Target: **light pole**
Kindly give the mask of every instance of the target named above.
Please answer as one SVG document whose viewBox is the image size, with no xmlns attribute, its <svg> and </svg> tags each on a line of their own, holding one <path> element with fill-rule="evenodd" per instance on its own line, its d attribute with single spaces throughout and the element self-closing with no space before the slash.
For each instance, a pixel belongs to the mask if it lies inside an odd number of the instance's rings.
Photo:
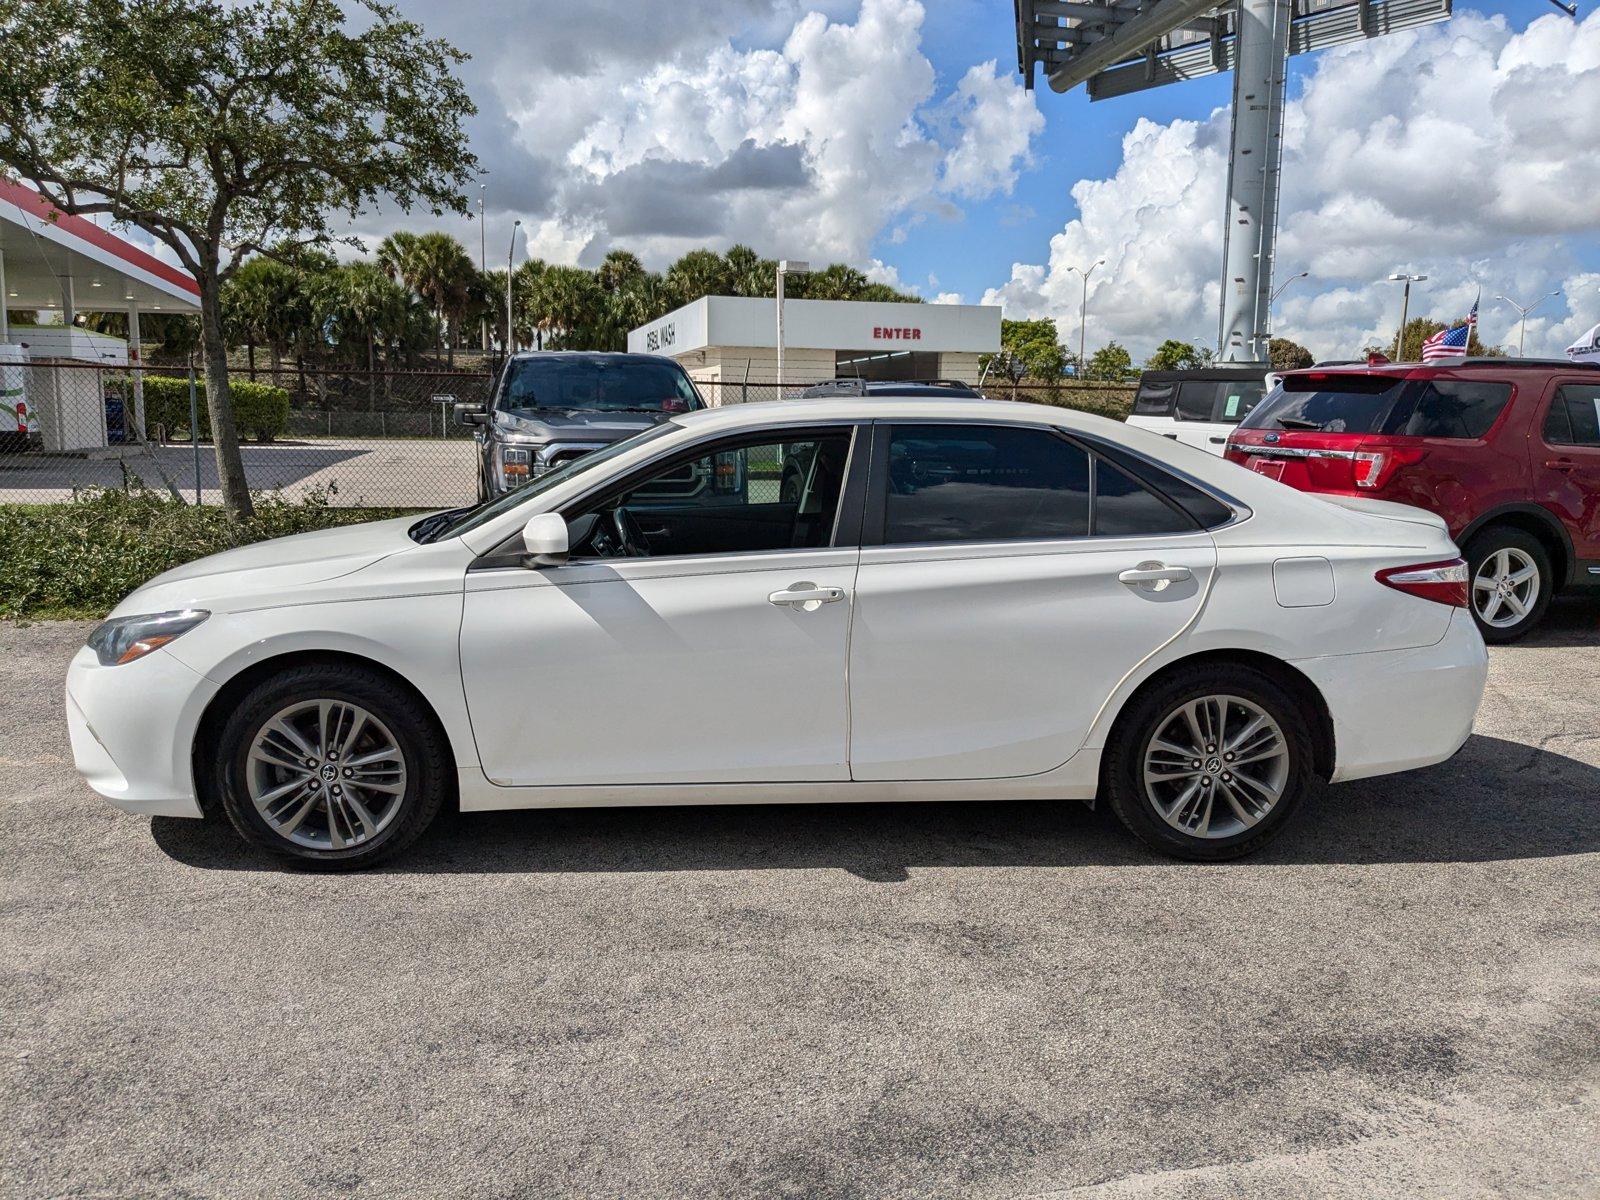
<svg viewBox="0 0 1600 1200">
<path fill-rule="evenodd" d="M 480 275 L 486 277 L 486 255 L 485 192 L 486 184 L 480 183 L 478 206 L 480 222 Z M 486 310 L 481 320 L 481 348 L 486 355 L 490 348 L 490 338 Z"/>
<path fill-rule="evenodd" d="M 1409 295 L 1412 282 L 1426 281 L 1427 275 L 1416 275 L 1397 272 L 1388 277 L 1389 281 L 1401 281 L 1404 285 L 1400 323 L 1395 342 L 1395 361 L 1402 360 L 1403 344 L 1408 317 Z"/>
<path fill-rule="evenodd" d="M 1497 295 L 1497 298 L 1519 311 L 1519 358 L 1524 355 L 1525 328 L 1527 316 L 1547 300 L 1560 295 L 1560 291 L 1556 290 L 1541 297 L 1531 305 L 1523 306 L 1505 295 Z"/>
<path fill-rule="evenodd" d="M 809 272 L 809 263 L 801 260 L 782 260 L 777 264 L 775 293 L 776 309 L 776 368 L 779 400 L 783 398 L 784 373 L 784 311 L 785 277 L 790 274 L 803 274 Z"/>
<path fill-rule="evenodd" d="M 1099 259 L 1086 270 L 1070 265 L 1068 270 L 1080 274 L 1082 281 L 1082 296 L 1080 306 L 1080 348 L 1077 363 L 1077 377 L 1080 381 L 1084 378 L 1086 341 L 1086 319 L 1087 293 L 1089 278 L 1100 265 L 1104 265 L 1105 259 Z"/>
<path fill-rule="evenodd" d="M 522 222 L 518 219 L 514 221 L 508 253 L 508 261 L 506 296 L 507 335 L 505 344 L 507 357 L 509 357 L 514 347 L 513 318 L 513 284 L 512 263 L 514 255 L 516 232 Z"/>
</svg>

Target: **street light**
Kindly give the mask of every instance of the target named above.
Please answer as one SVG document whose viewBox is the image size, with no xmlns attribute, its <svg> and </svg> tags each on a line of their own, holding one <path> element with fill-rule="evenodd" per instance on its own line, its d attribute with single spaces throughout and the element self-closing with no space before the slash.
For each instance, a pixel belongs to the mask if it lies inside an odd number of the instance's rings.
<svg viewBox="0 0 1600 1200">
<path fill-rule="evenodd" d="M 1077 366 L 1077 377 L 1081 380 L 1084 376 L 1087 293 L 1089 278 L 1097 268 L 1105 263 L 1105 259 L 1099 259 L 1086 270 L 1070 265 L 1067 270 L 1080 274 L 1082 281 L 1082 295 L 1080 307 L 1080 349 Z"/>
<path fill-rule="evenodd" d="M 508 252 L 508 262 L 506 296 L 507 335 L 505 345 L 508 358 L 514 347 L 513 320 L 513 283 L 512 264 L 514 253 L 516 233 L 522 222 L 518 218 L 513 224 Z"/>
<path fill-rule="evenodd" d="M 804 274 L 810 272 L 809 263 L 801 260 L 781 260 L 776 267 L 776 367 L 779 399 L 783 399 L 784 371 L 784 309 L 785 277 L 790 274 Z"/>
<path fill-rule="evenodd" d="M 1388 281 L 1402 281 L 1404 286 L 1400 324 L 1395 343 L 1395 361 L 1401 361 L 1406 326 L 1408 318 L 1409 296 L 1411 283 L 1425 281 L 1428 277 L 1424 275 L 1415 275 L 1397 272 L 1388 277 Z"/>
<path fill-rule="evenodd" d="M 1496 298 L 1518 310 L 1520 315 L 1519 330 L 1519 358 L 1524 355 L 1525 328 L 1527 316 L 1547 300 L 1560 295 L 1560 291 L 1556 290 L 1541 297 L 1532 304 L 1527 306 L 1521 305 L 1507 296 L 1497 294 Z"/>
<path fill-rule="evenodd" d="M 480 223 L 480 275 L 486 276 L 486 259 L 485 184 L 480 182 L 478 204 Z M 486 310 L 481 320 L 481 350 L 486 354 L 490 350 L 489 329 Z"/>
<path fill-rule="evenodd" d="M 1272 306 L 1287 287 L 1298 280 L 1308 277 L 1310 271 L 1303 271 L 1289 277 L 1276 289 L 1272 292 L 1269 298 L 1269 319 Z"/>
</svg>

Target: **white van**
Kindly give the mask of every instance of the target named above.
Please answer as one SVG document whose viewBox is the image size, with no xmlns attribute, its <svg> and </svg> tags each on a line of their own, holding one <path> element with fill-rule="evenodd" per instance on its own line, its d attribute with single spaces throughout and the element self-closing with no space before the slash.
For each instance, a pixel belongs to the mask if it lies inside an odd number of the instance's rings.
<svg viewBox="0 0 1600 1200">
<path fill-rule="evenodd" d="M 1229 366 L 1176 371 L 1144 371 L 1127 423 L 1143 428 L 1222 456 L 1229 432 L 1262 400 L 1268 389 L 1266 368 L 1261 366 Z"/>
</svg>

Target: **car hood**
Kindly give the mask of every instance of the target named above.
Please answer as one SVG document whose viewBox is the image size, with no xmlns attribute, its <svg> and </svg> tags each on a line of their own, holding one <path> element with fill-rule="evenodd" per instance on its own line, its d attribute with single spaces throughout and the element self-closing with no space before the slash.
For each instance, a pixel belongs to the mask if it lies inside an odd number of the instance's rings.
<svg viewBox="0 0 1600 1200">
<path fill-rule="evenodd" d="M 275 597 L 289 599 L 298 588 L 351 574 L 397 552 L 416 548 L 407 531 L 420 519 L 415 515 L 359 524 L 272 539 L 195 560 L 154 577 L 123 600 L 112 615 L 201 607 L 216 611 L 259 606 Z"/>
<path fill-rule="evenodd" d="M 657 424 L 673 415 L 666 412 L 653 413 L 577 410 L 497 410 L 494 415 L 495 426 L 498 431 L 542 441 L 614 441 Z"/>
</svg>

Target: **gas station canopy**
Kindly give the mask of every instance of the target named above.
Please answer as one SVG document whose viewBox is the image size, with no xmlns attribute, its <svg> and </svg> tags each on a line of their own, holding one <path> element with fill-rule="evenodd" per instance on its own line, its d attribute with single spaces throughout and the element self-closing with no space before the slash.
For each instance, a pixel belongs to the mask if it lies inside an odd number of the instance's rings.
<svg viewBox="0 0 1600 1200">
<path fill-rule="evenodd" d="M 0 177 L 0 276 L 5 284 L 4 308 L 28 310 L 182 312 L 199 312 L 198 285 L 187 272 L 163 262 L 141 248 L 82 217 L 60 213 L 39 194 L 13 181 Z"/>
</svg>

